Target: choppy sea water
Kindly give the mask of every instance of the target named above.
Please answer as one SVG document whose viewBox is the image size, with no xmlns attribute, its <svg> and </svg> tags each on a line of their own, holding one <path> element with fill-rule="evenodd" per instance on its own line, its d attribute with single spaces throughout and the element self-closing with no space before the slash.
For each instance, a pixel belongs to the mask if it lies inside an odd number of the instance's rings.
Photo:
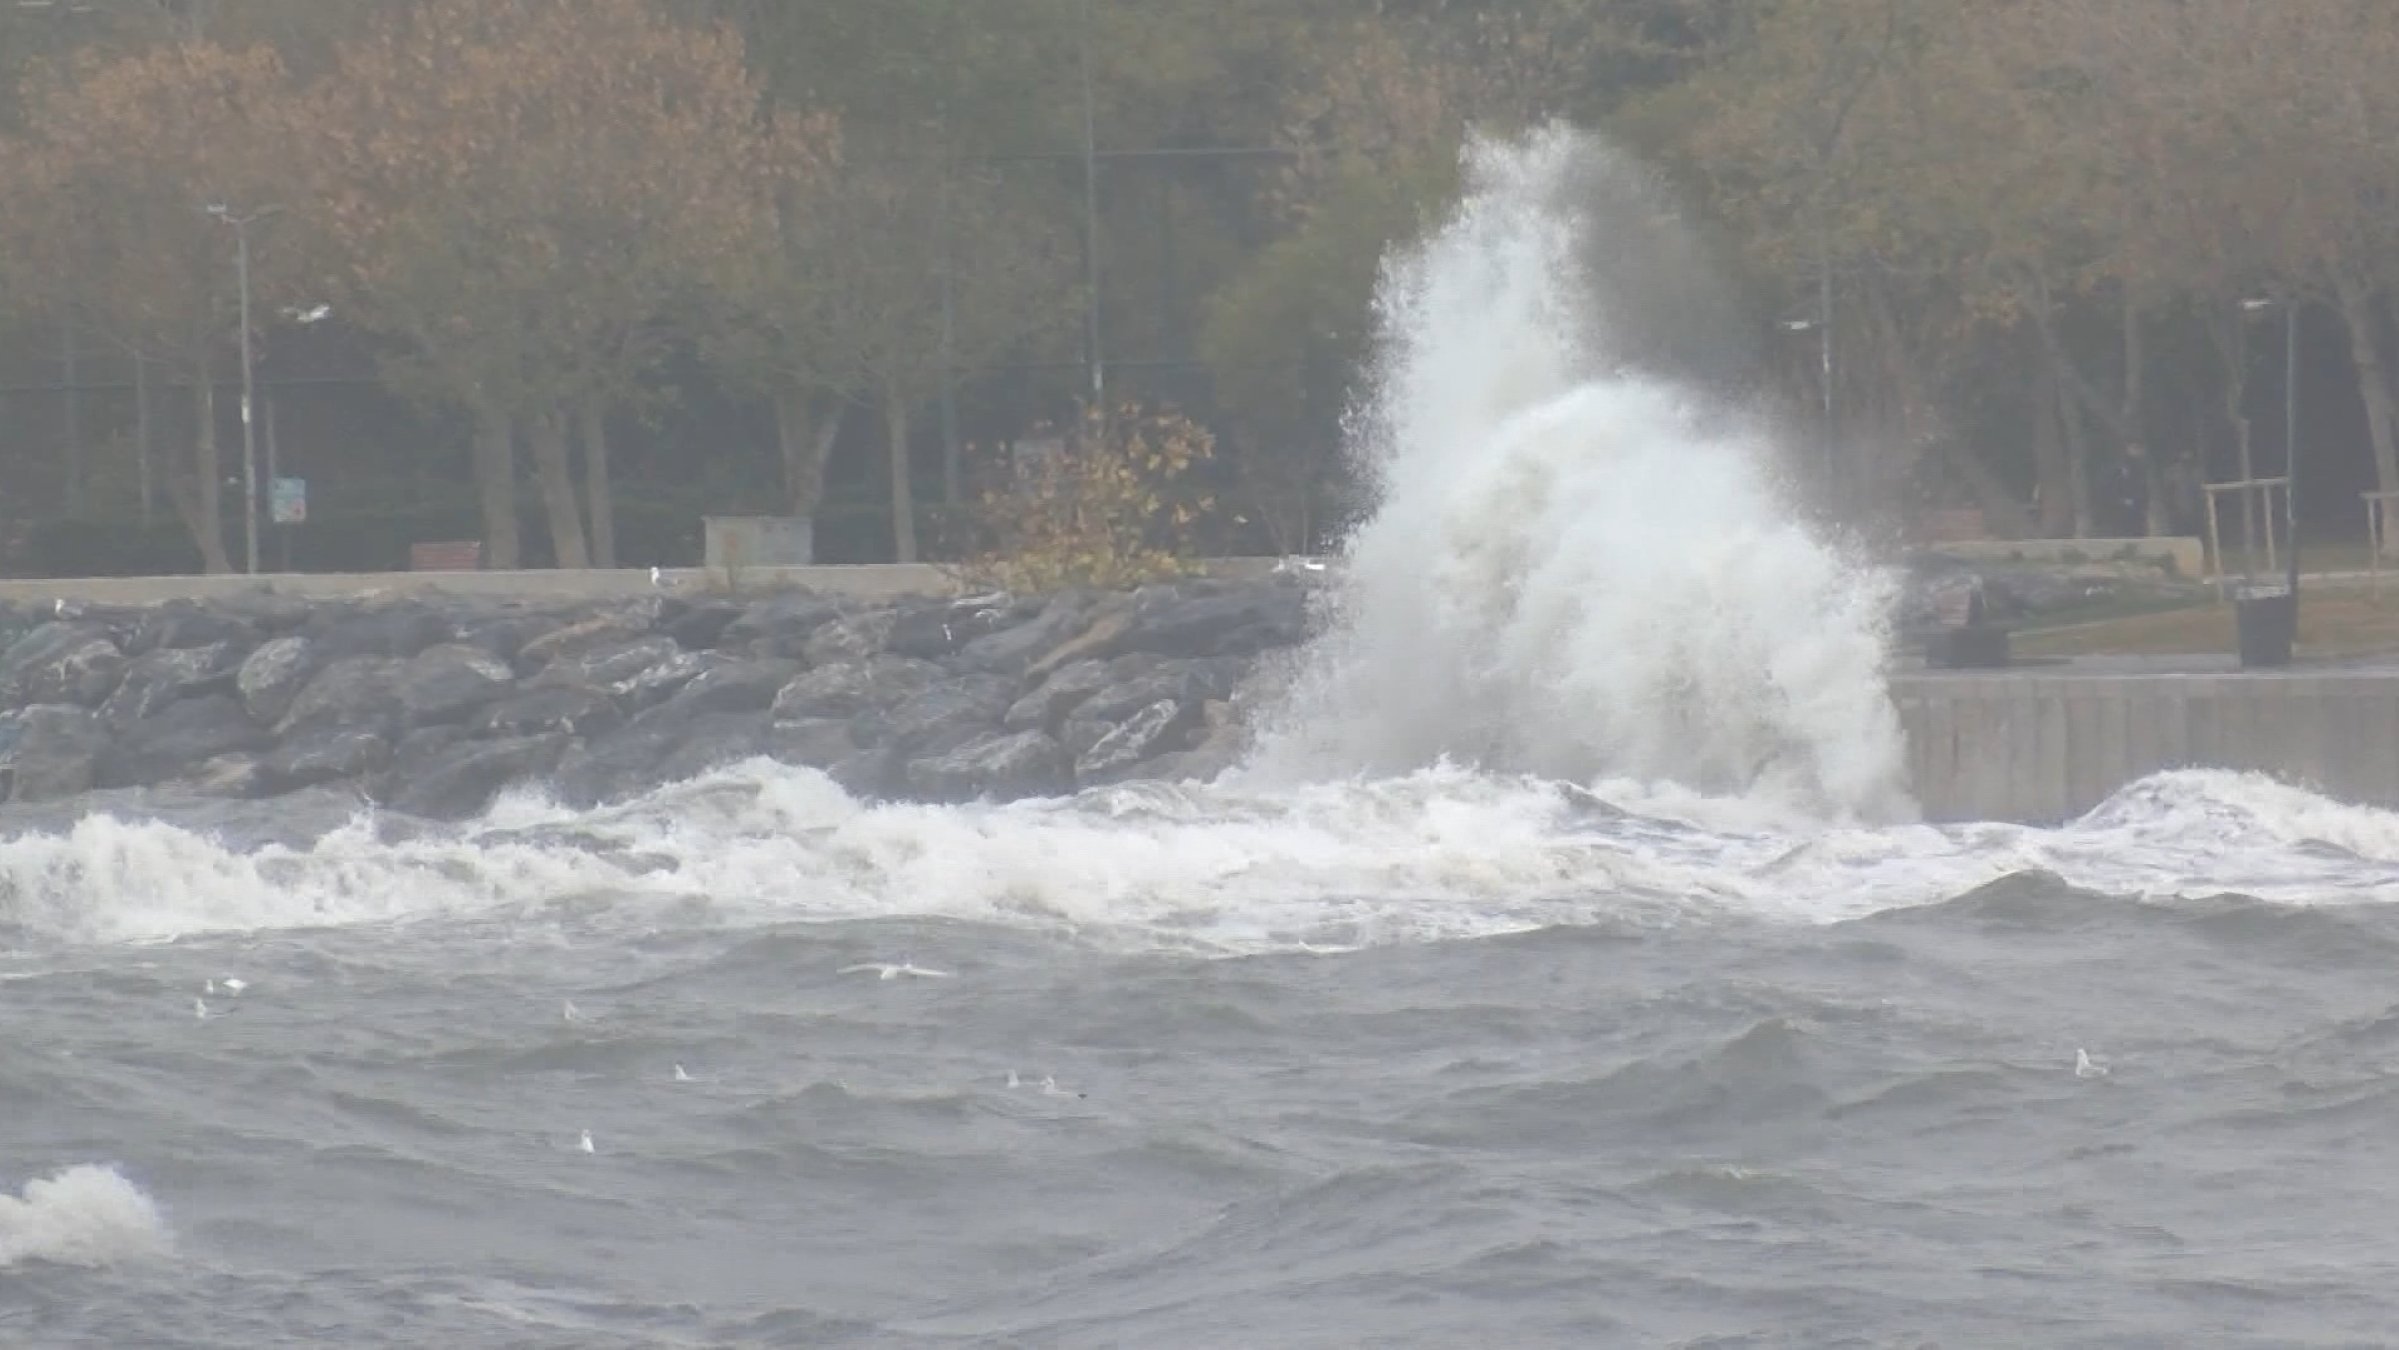
<svg viewBox="0 0 2399 1350">
<path fill-rule="evenodd" d="M 2373 1345 L 2399 1332 L 2399 820 L 2248 778 L 2192 773 L 2150 779 L 2071 827 L 1829 828 L 1732 803 L 1440 772 L 1272 794 L 1141 789 L 999 808 L 860 807 L 809 773 L 754 763 L 613 811 L 578 815 L 520 799 L 464 830 L 295 820 L 289 808 L 180 824 L 18 819 L 0 861 L 0 1339 L 8 1346 L 1592 1346 Z"/>
</svg>

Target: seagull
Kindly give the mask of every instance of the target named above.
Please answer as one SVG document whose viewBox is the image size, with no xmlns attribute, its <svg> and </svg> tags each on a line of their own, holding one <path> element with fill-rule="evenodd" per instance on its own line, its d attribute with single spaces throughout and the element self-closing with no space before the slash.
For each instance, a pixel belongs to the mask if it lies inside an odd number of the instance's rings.
<svg viewBox="0 0 2399 1350">
<path fill-rule="evenodd" d="M 211 978 L 204 982 L 204 993 L 214 995 L 221 990 L 236 997 L 240 996 L 249 986 L 247 982 L 237 977 L 228 977 L 221 981 Z"/>
<path fill-rule="evenodd" d="M 595 1153 L 596 1150 L 591 1132 L 587 1129 L 583 1129 L 580 1133 L 579 1145 L 582 1152 L 589 1154 Z"/>
<path fill-rule="evenodd" d="M 210 1014 L 204 999 L 195 996 L 194 1003 L 195 1018 L 199 1020 L 206 1020 Z"/>
<path fill-rule="evenodd" d="M 2088 1079 L 2106 1076 L 2109 1072 L 2109 1068 L 2103 1064 L 2094 1061 L 2083 1048 L 2078 1047 L 2074 1072 L 2077 1078 Z"/>
<path fill-rule="evenodd" d="M 912 961 L 904 959 L 899 963 L 861 963 L 841 968 L 839 974 L 852 974 L 872 971 L 877 973 L 879 979 L 887 981 L 906 976 L 925 978 L 952 978 L 951 972 L 915 966 Z"/>
<path fill-rule="evenodd" d="M 672 1081 L 681 1082 L 687 1082 L 692 1081 L 685 1069 L 679 1062 L 673 1065 Z"/>
<path fill-rule="evenodd" d="M 579 1010 L 571 999 L 562 1001 L 562 1019 L 569 1022 L 580 1020 L 581 1015 Z"/>
<path fill-rule="evenodd" d="M 1081 1092 L 1071 1092 L 1060 1087 L 1053 1076 L 1045 1075 L 1040 1086 L 1044 1096 L 1084 1098 L 1088 1094 Z"/>
<path fill-rule="evenodd" d="M 1013 1090 L 1019 1089 L 1021 1085 L 1019 1074 L 1012 1068 L 1007 1074 L 1006 1085 L 1008 1089 Z"/>
<path fill-rule="evenodd" d="M 649 570 L 650 581 L 653 587 L 663 587 L 663 575 L 661 567 L 654 565 Z"/>
</svg>

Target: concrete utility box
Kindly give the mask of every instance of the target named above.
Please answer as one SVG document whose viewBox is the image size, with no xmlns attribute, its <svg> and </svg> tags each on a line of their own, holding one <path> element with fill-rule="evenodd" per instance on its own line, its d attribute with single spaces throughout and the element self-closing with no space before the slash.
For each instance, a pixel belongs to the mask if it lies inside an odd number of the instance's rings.
<svg viewBox="0 0 2399 1350">
<path fill-rule="evenodd" d="M 774 516 L 704 516 L 704 564 L 709 570 L 812 565 L 813 559 L 813 523 L 810 517 Z"/>
</svg>

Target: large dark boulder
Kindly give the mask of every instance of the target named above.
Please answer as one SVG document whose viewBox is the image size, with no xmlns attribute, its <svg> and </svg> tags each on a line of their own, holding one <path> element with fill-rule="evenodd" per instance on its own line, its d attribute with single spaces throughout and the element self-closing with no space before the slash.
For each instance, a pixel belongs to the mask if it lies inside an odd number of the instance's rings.
<svg viewBox="0 0 2399 1350">
<path fill-rule="evenodd" d="M 125 646 L 128 653 L 136 656 L 162 650 L 223 646 L 244 651 L 258 642 L 258 626 L 225 610 L 179 599 L 162 604 L 142 616 Z"/>
<path fill-rule="evenodd" d="M 67 704 L 93 708 L 114 691 L 126 665 L 125 657 L 105 626 L 91 623 L 54 621 L 35 628 L 0 653 L 0 699 L 17 704 Z"/>
<path fill-rule="evenodd" d="M 269 745 L 270 737 L 250 718 L 240 701 L 231 694 L 217 693 L 173 701 L 153 715 L 125 726 L 99 760 L 94 781 L 101 787 L 149 786 L 187 775 L 204 762 L 223 755 L 260 750 Z"/>
<path fill-rule="evenodd" d="M 595 652 L 623 646 L 647 636 L 645 630 L 629 623 L 615 614 L 601 614 L 583 618 L 529 638 L 521 645 L 514 659 L 517 671 L 528 676 L 538 674 L 555 662 L 580 658 Z"/>
<path fill-rule="evenodd" d="M 330 726 L 363 728 L 387 735 L 397 730 L 402 720 L 401 679 L 408 662 L 387 656 L 354 656 L 335 660 L 315 673 L 292 702 L 275 729 L 278 736 L 287 738 L 298 732 Z"/>
<path fill-rule="evenodd" d="M 353 658 L 372 657 L 393 660 L 407 659 L 452 636 L 452 622 L 431 605 L 414 599 L 366 606 L 328 606 L 315 613 L 302 631 L 312 642 L 319 660 L 329 663 Z"/>
<path fill-rule="evenodd" d="M 895 705 L 883 716 L 872 738 L 875 743 L 889 745 L 909 758 L 938 753 L 1000 729 L 1001 722 L 1014 700 L 1016 681 L 993 675 L 965 675 L 931 686 Z"/>
<path fill-rule="evenodd" d="M 1088 628 L 1090 620 L 1086 607 L 1067 597 L 1059 597 L 1026 622 L 1013 624 L 968 641 L 959 648 L 952 662 L 959 669 L 1021 676 L 1031 669 L 1035 663 Z"/>
<path fill-rule="evenodd" d="M 776 695 L 771 706 L 777 720 L 789 721 L 816 718 L 847 718 L 890 707 L 931 687 L 943 677 L 939 668 L 929 662 L 883 655 L 868 661 L 850 661 L 817 667 L 792 678 Z"/>
<path fill-rule="evenodd" d="M 471 720 L 474 734 L 484 737 L 524 738 L 555 734 L 590 736 L 604 733 L 622 723 L 622 714 L 606 693 L 586 687 L 567 687 L 523 691 L 486 707 Z"/>
<path fill-rule="evenodd" d="M 782 763 L 826 771 L 857 754 L 861 748 L 853 739 L 848 721 L 835 718 L 808 718 L 799 720 L 772 722 L 765 736 L 764 749 L 766 754 Z"/>
<path fill-rule="evenodd" d="M 938 661 L 975 642 L 1020 625 L 1039 612 L 1038 602 L 1023 602 L 1002 594 L 951 601 L 915 604 L 897 611 L 884 644 L 884 650 L 896 655 Z"/>
<path fill-rule="evenodd" d="M 462 819 L 482 812 L 504 787 L 545 777 L 558 763 L 571 739 L 560 732 L 547 735 L 460 743 L 432 752 L 410 769 L 395 768 L 388 776 L 383 799 L 393 810 L 433 819 Z"/>
<path fill-rule="evenodd" d="M 862 662 L 883 653 L 897 617 L 894 611 L 883 609 L 856 614 L 822 623 L 808 637 L 802 647 L 803 657 L 811 667 L 846 662 Z"/>
<path fill-rule="evenodd" d="M 98 762 L 109 741 L 106 732 L 92 711 L 69 705 L 44 704 L 19 708 L 0 715 L 0 801 L 32 803 L 55 801 L 91 790 L 96 784 Z"/>
<path fill-rule="evenodd" d="M 566 804 L 586 807 L 633 796 L 668 782 L 765 751 L 766 716 L 762 711 L 714 711 L 676 701 L 653 707 L 567 751 L 553 778 L 553 792 Z"/>
<path fill-rule="evenodd" d="M 1145 587 L 1136 594 L 1127 625 L 1112 645 L 1112 652 L 1147 651 L 1174 659 L 1253 655 L 1267 648 L 1292 645 L 1305 636 L 1306 596 L 1296 585 L 1281 583 L 1203 581 Z"/>
<path fill-rule="evenodd" d="M 653 669 L 684 654 L 671 639 L 659 634 L 601 640 L 559 653 L 526 683 L 529 689 L 584 687 L 604 690 L 614 696 L 626 691 Z"/>
<path fill-rule="evenodd" d="M 954 802 L 986 798 L 1002 800 L 1060 794 L 1070 787 L 1070 767 L 1065 751 L 1057 741 L 1042 731 L 998 732 L 984 734 L 934 755 L 909 759 L 905 767 L 904 782 L 911 796 L 933 801 Z"/>
<path fill-rule="evenodd" d="M 362 779 L 385 768 L 394 758 L 390 742 L 372 730 L 334 726 L 306 732 L 283 743 L 263 757 L 259 766 L 261 784 L 268 793 L 280 793 L 334 781 Z"/>
<path fill-rule="evenodd" d="M 787 659 L 800 659 L 819 630 L 842 615 L 844 607 L 831 599 L 806 592 L 792 592 L 755 601 L 743 607 L 731 621 L 720 628 L 713 644 L 699 644 L 676 635 L 687 646 L 712 645 L 721 650 L 746 652 L 754 656 Z"/>
<path fill-rule="evenodd" d="M 627 711 L 639 711 L 670 700 L 710 672 L 738 663 L 739 659 L 710 650 L 686 651 L 678 649 L 671 655 L 633 676 L 606 686 L 605 690 Z M 795 662 L 782 666 L 786 674 L 797 667 Z"/>
<path fill-rule="evenodd" d="M 1004 724 L 1010 730 L 1039 729 L 1055 733 L 1078 704 L 1117 681 L 1109 662 L 1087 658 L 1058 669 L 1032 691 L 1016 701 L 1005 715 Z"/>
<path fill-rule="evenodd" d="M 238 650 L 228 642 L 195 647 L 155 647 L 130 661 L 117 688 L 100 707 L 101 720 L 112 730 L 119 730 L 156 713 L 175 700 L 201 693 L 230 691 L 240 664 Z"/>
<path fill-rule="evenodd" d="M 236 692 L 251 717 L 263 726 L 279 722 L 320 665 L 309 639 L 298 636 L 283 636 L 265 642 L 246 657 L 236 673 Z"/>
<path fill-rule="evenodd" d="M 1135 775 L 1140 764 L 1162 754 L 1187 748 L 1193 731 L 1201 725 L 1200 704 L 1167 698 L 1145 706 L 1114 727 L 1076 758 L 1073 771 L 1078 782 L 1089 783 L 1111 782 Z"/>
<path fill-rule="evenodd" d="M 397 674 L 395 688 L 403 724 L 411 728 L 460 721 L 512 691 L 515 683 L 513 669 L 505 660 L 481 648 L 464 643 L 444 643 L 427 649 L 410 660 Z"/>
<path fill-rule="evenodd" d="M 677 691 L 671 700 L 692 712 L 733 713 L 767 712 L 799 670 L 797 661 L 775 658 L 729 659 L 711 654 L 708 665 Z"/>
<path fill-rule="evenodd" d="M 711 600 L 690 604 L 660 625 L 660 630 L 684 649 L 696 652 L 716 647 L 733 624 L 743 616 L 745 608 L 732 602 Z"/>
<path fill-rule="evenodd" d="M 1072 719 L 1114 724 L 1123 721 L 1135 712 L 1163 700 L 1195 705 L 1229 696 L 1233 685 L 1232 667 L 1213 662 L 1169 661 L 1137 674 L 1115 680 L 1078 703 L 1072 711 Z"/>
</svg>

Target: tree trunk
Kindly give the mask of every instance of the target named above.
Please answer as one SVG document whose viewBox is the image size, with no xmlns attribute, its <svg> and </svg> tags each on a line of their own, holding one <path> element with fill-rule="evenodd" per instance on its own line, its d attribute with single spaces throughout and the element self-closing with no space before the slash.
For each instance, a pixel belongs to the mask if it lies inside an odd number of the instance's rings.
<svg viewBox="0 0 2399 1350">
<path fill-rule="evenodd" d="M 2124 380 L 2119 416 L 2127 456 L 2138 473 L 2142 500 L 2142 529 L 2147 537 L 2162 537 L 2172 532 L 2170 507 L 2163 468 L 2149 447 L 2144 421 L 2146 351 L 2139 307 L 2128 289 L 2122 305 L 2122 353 Z"/>
<path fill-rule="evenodd" d="M 2349 334 L 2351 352 L 2366 413 L 2373 448 L 2377 489 L 2386 492 L 2399 491 L 2399 396 L 2395 396 L 2392 370 L 2381 339 L 2380 318 L 2372 290 L 2352 280 L 2344 279 L 2337 284 L 2339 304 Z M 2383 556 L 2399 556 L 2399 500 L 2386 499 L 2379 502 Z"/>
<path fill-rule="evenodd" d="M 2061 419 L 2059 382 L 2055 362 L 2045 352 L 2035 365 L 2030 394 L 2033 424 L 2035 491 L 2041 537 L 2062 539 L 2073 528 L 2076 493 L 2071 482 L 2073 465 L 2060 434 Z"/>
<path fill-rule="evenodd" d="M 887 430 L 893 534 L 896 561 L 906 563 L 918 562 L 918 548 L 914 518 L 909 449 L 909 407 L 895 385 L 886 390 L 884 411 Z"/>
<path fill-rule="evenodd" d="M 2226 366 L 2223 385 L 2224 411 L 2234 437 L 2237 479 L 2246 483 L 2255 479 L 2252 425 L 2246 414 L 2246 332 L 2242 313 L 2237 306 L 2222 311 L 2223 316 L 2209 325 L 2217 335 L 2217 349 Z M 2260 497 L 2256 489 L 2240 488 L 2243 553 L 2262 545 L 2259 511 Z"/>
<path fill-rule="evenodd" d="M 521 566 L 521 550 L 515 500 L 515 465 L 512 421 L 504 415 L 484 413 L 478 415 L 473 440 L 473 461 L 484 531 L 483 565 L 488 569 L 513 570 Z"/>
<path fill-rule="evenodd" d="M 213 381 L 204 366 L 194 386 L 196 420 L 191 478 L 183 490 L 171 490 L 174 504 L 201 556 L 204 572 L 213 575 L 230 573 L 233 569 L 224 543 L 222 515 L 222 476 L 217 437 Z"/>
<path fill-rule="evenodd" d="M 776 396 L 774 403 L 785 498 L 789 514 L 796 517 L 813 516 L 821 502 L 823 472 L 846 415 L 847 407 L 837 402 L 820 422 L 814 417 L 810 398 L 801 391 L 786 391 Z"/>
<path fill-rule="evenodd" d="M 553 549 L 555 567 L 579 571 L 591 565 L 573 477 L 566 413 L 554 407 L 534 416 L 528 429 L 529 445 Z"/>
<path fill-rule="evenodd" d="M 598 402 L 587 402 L 580 407 L 580 428 L 586 467 L 586 492 L 590 525 L 590 548 L 592 565 L 612 569 L 616 564 L 612 490 L 604 408 Z"/>
</svg>

